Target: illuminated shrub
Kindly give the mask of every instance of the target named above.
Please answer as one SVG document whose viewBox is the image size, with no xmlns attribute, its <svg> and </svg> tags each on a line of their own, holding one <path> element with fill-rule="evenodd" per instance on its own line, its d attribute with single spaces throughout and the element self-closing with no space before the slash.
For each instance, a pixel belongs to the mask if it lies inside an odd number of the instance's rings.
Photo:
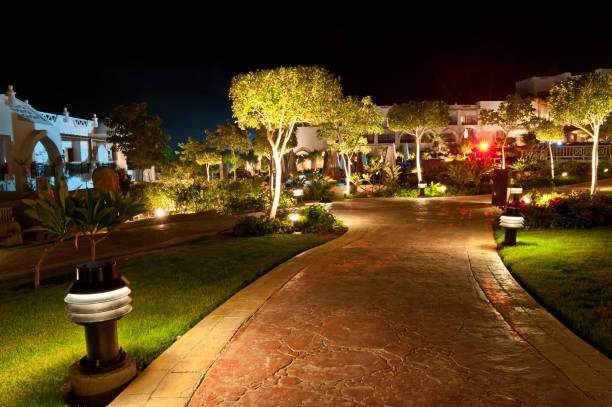
<svg viewBox="0 0 612 407">
<path fill-rule="evenodd" d="M 547 193 L 539 192 L 527 194 L 530 202 L 526 204 L 524 199 L 510 205 L 519 207 L 525 218 L 525 228 L 561 228 L 565 229 L 580 228 L 587 228 L 612 224 L 612 200 L 608 195 L 600 194 L 592 196 L 588 192 L 577 192 L 573 191 L 569 193 Z"/>
</svg>

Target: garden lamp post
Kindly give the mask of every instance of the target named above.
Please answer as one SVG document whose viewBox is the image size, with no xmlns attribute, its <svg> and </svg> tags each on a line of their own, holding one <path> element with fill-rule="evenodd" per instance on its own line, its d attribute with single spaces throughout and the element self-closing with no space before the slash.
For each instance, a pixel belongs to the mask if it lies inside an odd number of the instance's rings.
<svg viewBox="0 0 612 407">
<path fill-rule="evenodd" d="M 115 263 L 105 263 L 95 262 L 79 264 L 76 268 L 76 274 L 65 298 L 68 321 L 84 326 L 87 351 L 87 355 L 70 367 L 70 378 L 71 396 L 79 405 L 92 406 L 106 406 L 137 374 L 134 359 L 119 348 L 117 336 L 117 321 L 132 311 L 129 283 L 122 275 L 117 272 Z"/>
<path fill-rule="evenodd" d="M 519 212 L 519 208 L 515 207 L 508 207 L 505 212 L 500 219 L 500 226 L 504 227 L 505 231 L 504 246 L 516 246 L 516 238 L 518 229 L 522 229 L 524 226 L 524 219 Z"/>
</svg>

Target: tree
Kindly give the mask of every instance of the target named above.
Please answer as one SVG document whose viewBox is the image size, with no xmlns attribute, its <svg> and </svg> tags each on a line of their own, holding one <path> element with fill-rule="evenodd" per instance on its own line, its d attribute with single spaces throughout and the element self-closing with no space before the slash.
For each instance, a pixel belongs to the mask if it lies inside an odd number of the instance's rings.
<svg viewBox="0 0 612 407">
<path fill-rule="evenodd" d="M 231 154 L 231 162 L 234 166 L 234 179 L 236 179 L 236 174 L 237 160 L 236 153 L 246 153 L 251 149 L 250 132 L 247 130 L 243 130 L 230 120 L 226 120 L 226 124 L 219 124 L 216 131 L 214 133 L 208 130 L 205 130 L 206 140 L 209 144 L 216 146 L 217 150 L 220 151 L 228 150 Z"/>
<path fill-rule="evenodd" d="M 560 125 L 571 125 L 581 130 L 593 139 L 592 162 L 592 176 L 590 192 L 594 194 L 597 184 L 598 152 L 598 145 L 601 127 L 612 112 L 612 74 L 608 73 L 584 74 L 577 78 L 571 78 L 554 84 L 550 92 L 549 111 L 554 122 Z"/>
<path fill-rule="evenodd" d="M 241 128 L 263 128 L 270 147 L 276 173 L 272 206 L 270 210 L 270 218 L 275 218 L 281 191 L 281 161 L 295 127 L 300 124 L 318 125 L 324 118 L 326 112 L 343 97 L 339 79 L 323 68 L 312 66 L 298 66 L 296 67 L 280 67 L 269 70 L 259 70 L 238 75 L 233 78 L 229 93 L 232 104 L 233 115 Z"/>
<path fill-rule="evenodd" d="M 552 121 L 543 119 L 539 119 L 535 128 L 535 134 L 538 140 L 543 140 L 547 142 L 550 155 L 551 169 L 551 178 L 554 179 L 555 177 L 554 166 L 554 159 L 552 149 L 552 143 L 563 141 L 564 133 L 564 126 L 556 124 Z"/>
<path fill-rule="evenodd" d="M 524 130 L 529 128 L 535 117 L 531 99 L 527 98 L 523 98 L 517 93 L 506 96 L 505 100 L 500 105 L 497 110 L 481 109 L 479 113 L 479 119 L 483 125 L 497 125 L 502 128 L 505 133 L 502 138 L 501 142 L 502 150 L 502 168 L 506 169 L 505 154 L 505 148 L 512 134 L 518 131 Z"/>
<path fill-rule="evenodd" d="M 416 157 L 418 181 L 421 182 L 422 178 L 420 160 L 420 143 L 423 136 L 429 132 L 433 132 L 434 129 L 443 127 L 447 125 L 449 121 L 448 105 L 441 101 L 410 101 L 397 105 L 393 105 L 389 110 L 387 118 L 389 128 L 394 131 L 400 131 L 405 132 L 414 136 L 416 143 Z"/>
<path fill-rule="evenodd" d="M 370 149 L 367 145 L 367 134 L 379 134 L 384 131 L 383 126 L 384 117 L 380 115 L 370 97 L 366 97 L 360 100 L 358 98 L 349 96 L 339 102 L 328 111 L 326 121 L 320 125 L 317 136 L 321 139 L 327 141 L 329 150 L 336 151 L 343 156 L 345 164 L 346 186 L 346 194 L 350 193 L 351 160 L 356 153 L 368 153 Z"/>
<path fill-rule="evenodd" d="M 129 106 L 121 105 L 115 107 L 109 117 L 103 120 L 104 124 L 109 127 L 108 133 L 109 137 L 108 141 L 115 144 L 126 157 L 128 164 L 141 171 L 151 166 L 161 164 L 164 160 L 164 153 L 167 147 L 166 142 L 172 138 L 161 130 L 162 119 L 158 116 L 147 113 L 147 102 L 129 104 Z"/>
<path fill-rule="evenodd" d="M 207 178 L 210 182 L 210 166 L 220 164 L 222 161 L 221 153 L 213 148 L 214 147 L 207 143 L 207 140 L 197 140 L 189 137 L 187 143 L 179 143 L 179 147 L 184 150 L 179 152 L 181 161 L 184 161 L 194 163 L 201 167 L 201 166 L 205 166 Z"/>
</svg>

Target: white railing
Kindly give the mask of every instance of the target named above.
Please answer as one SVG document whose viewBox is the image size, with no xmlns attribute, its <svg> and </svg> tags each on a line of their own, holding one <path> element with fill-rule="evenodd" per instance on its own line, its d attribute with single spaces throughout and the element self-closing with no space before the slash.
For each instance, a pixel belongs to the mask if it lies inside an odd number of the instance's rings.
<svg viewBox="0 0 612 407">
<path fill-rule="evenodd" d="M 592 145 L 582 145 L 580 146 L 552 146 L 553 155 L 556 159 L 563 160 L 590 160 L 592 155 L 593 147 Z M 598 152 L 600 159 L 606 156 L 612 155 L 612 145 L 601 145 L 601 143 L 598 147 Z"/>
<path fill-rule="evenodd" d="M 56 114 L 52 114 L 43 112 L 39 112 L 41 115 L 42 116 L 47 120 L 54 123 L 57 119 L 57 115 Z"/>
</svg>

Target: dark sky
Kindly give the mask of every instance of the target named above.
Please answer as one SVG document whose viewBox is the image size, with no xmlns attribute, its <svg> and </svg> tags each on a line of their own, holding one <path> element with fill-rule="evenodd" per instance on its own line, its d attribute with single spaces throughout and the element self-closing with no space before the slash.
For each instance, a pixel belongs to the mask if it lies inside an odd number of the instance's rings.
<svg viewBox="0 0 612 407">
<path fill-rule="evenodd" d="M 229 10 L 204 12 L 196 9 L 127 11 L 115 9 L 82 10 L 81 18 L 65 15 L 62 10 L 54 10 L 26 24 L 23 20 L 6 18 L 5 38 L 11 39 L 0 63 L 0 86 L 14 85 L 18 99 L 28 99 L 37 110 L 60 113 L 65 105 L 73 116 L 88 118 L 95 112 L 101 118 L 117 105 L 147 100 L 151 112 L 162 117 L 165 130 L 173 136 L 173 142 L 201 136 L 205 128 L 212 129 L 232 115 L 227 93 L 233 75 L 251 70 L 286 65 L 321 65 L 340 76 L 345 94 L 373 97 L 375 103 L 383 105 L 414 99 L 441 99 L 451 103 L 472 103 L 478 100 L 498 100 L 514 90 L 514 82 L 530 76 L 544 76 L 563 72 L 582 73 L 601 67 L 612 68 L 612 34 L 608 9 L 592 14 L 567 9 L 563 18 L 552 16 L 549 10 L 537 10 L 530 6 L 514 17 L 492 11 L 487 16 L 477 4 L 454 10 L 443 3 L 436 3 L 431 10 L 402 11 L 389 5 L 364 12 L 359 17 L 312 7 L 309 13 L 291 14 L 285 18 L 267 17 L 246 11 L 239 18 Z M 444 8 L 453 13 L 443 16 Z"/>
</svg>

